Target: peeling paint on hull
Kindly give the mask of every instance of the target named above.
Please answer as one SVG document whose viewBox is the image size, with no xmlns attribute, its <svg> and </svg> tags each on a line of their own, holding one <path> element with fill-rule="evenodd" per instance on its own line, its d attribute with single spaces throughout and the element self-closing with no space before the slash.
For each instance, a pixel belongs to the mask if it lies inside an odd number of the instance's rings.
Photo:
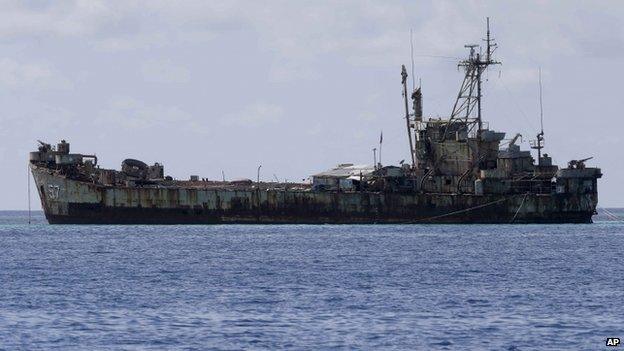
<svg viewBox="0 0 624 351">
<path fill-rule="evenodd" d="M 325 223 L 348 224 L 397 223 L 590 223 L 597 201 L 594 194 L 508 195 L 467 195 L 415 193 L 411 194 L 368 192 L 325 192 L 266 190 L 226 190 L 190 188 L 110 187 L 72 180 L 49 173 L 46 169 L 33 167 L 33 173 L 47 220 L 52 224 L 221 224 L 225 223 L 272 224 L 321 224 Z"/>
</svg>

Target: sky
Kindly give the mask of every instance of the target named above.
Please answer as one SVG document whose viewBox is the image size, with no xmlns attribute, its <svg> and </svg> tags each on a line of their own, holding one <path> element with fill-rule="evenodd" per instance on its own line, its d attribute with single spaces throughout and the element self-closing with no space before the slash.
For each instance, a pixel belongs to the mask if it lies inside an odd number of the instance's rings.
<svg viewBox="0 0 624 351">
<path fill-rule="evenodd" d="M 467 54 L 464 44 L 481 43 L 485 33 L 485 18 L 490 16 L 492 33 L 499 45 L 494 55 L 503 65 L 491 67 L 484 82 L 483 115 L 491 129 L 522 134 L 524 149 L 539 130 L 538 68 L 542 70 L 546 151 L 560 166 L 572 159 L 594 157 L 587 165 L 601 167 L 604 175 L 599 182 L 599 207 L 624 207 L 623 119 L 624 101 L 620 93 L 624 75 L 621 63 L 624 57 L 624 1 L 320 1 L 65 1 L 0 1 L 0 178 L 3 189 L 0 204 L 2 210 L 27 208 L 27 153 L 36 149 L 38 139 L 54 143 L 66 138 L 75 153 L 97 154 L 101 167 L 118 169 L 125 157 L 164 163 L 166 174 L 184 180 L 192 174 L 211 179 L 221 179 L 223 171 L 227 179 L 254 178 L 261 164 L 261 178 L 297 181 L 341 163 L 372 163 L 372 152 L 383 129 L 383 164 L 394 164 L 409 157 L 400 84 L 401 63 L 411 70 L 410 29 L 414 47 L 414 77 L 422 83 L 425 117 L 448 117 L 463 76 L 456 63 Z M 33 209 L 40 207 L 37 195 L 32 194 Z"/>
</svg>

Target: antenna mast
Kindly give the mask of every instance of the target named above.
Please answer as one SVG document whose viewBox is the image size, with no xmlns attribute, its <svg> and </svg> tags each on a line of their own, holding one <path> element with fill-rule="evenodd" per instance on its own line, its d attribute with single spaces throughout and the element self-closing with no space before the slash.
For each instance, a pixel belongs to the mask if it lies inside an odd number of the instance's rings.
<svg viewBox="0 0 624 351">
<path fill-rule="evenodd" d="M 462 61 L 457 65 L 464 68 L 465 75 L 448 123 L 442 136 L 442 140 L 445 139 L 449 127 L 457 120 L 463 119 L 466 124 L 473 114 L 475 107 L 477 111 L 475 120 L 477 125 L 477 137 L 480 136 L 482 129 L 482 110 L 481 106 L 482 90 L 482 73 L 491 65 L 500 64 L 500 62 L 493 60 L 492 55 L 498 46 L 490 35 L 489 20 L 488 16 L 487 23 L 486 39 L 482 39 L 486 42 L 486 51 L 483 56 L 481 51 L 477 52 L 476 48 L 480 48 L 480 46 L 475 44 L 466 45 L 464 46 L 470 50 L 468 59 Z"/>
<path fill-rule="evenodd" d="M 413 143 L 410 125 L 410 117 L 408 101 L 407 88 L 407 78 L 408 76 L 405 65 L 402 65 L 402 70 L 401 74 L 402 80 L 405 109 L 405 117 L 410 149 L 410 154 L 412 162 L 412 167 L 415 167 L 415 160 Z"/>
<path fill-rule="evenodd" d="M 542 89 L 541 66 L 538 71 L 539 77 L 539 93 L 540 113 L 540 125 L 541 129 L 540 131 L 543 136 L 543 133 L 543 108 Z"/>
<path fill-rule="evenodd" d="M 539 93 L 540 115 L 540 131 L 537 135 L 535 140 L 530 140 L 530 147 L 533 149 L 537 149 L 538 155 L 538 166 L 542 164 L 541 149 L 544 148 L 544 139 L 543 116 L 543 108 L 542 89 L 541 70 L 541 66 L 538 71 L 539 73 Z"/>
</svg>

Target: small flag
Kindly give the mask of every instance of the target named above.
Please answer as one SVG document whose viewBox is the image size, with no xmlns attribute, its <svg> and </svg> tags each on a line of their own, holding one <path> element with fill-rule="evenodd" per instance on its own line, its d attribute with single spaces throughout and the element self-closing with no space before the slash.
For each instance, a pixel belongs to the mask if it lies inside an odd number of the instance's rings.
<svg viewBox="0 0 624 351">
<path fill-rule="evenodd" d="M 380 143 L 379 141 L 380 145 L 383 141 L 383 131 L 381 131 L 380 138 Z"/>
</svg>

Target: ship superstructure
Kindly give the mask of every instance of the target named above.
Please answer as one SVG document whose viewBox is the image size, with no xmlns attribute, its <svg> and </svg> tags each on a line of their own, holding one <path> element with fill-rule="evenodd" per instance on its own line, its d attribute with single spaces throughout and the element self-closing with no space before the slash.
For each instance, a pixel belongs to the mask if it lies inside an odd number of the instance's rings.
<svg viewBox="0 0 624 351">
<path fill-rule="evenodd" d="M 538 160 L 536 165 L 530 151 L 521 151 L 517 143 L 521 135 L 517 134 L 506 143 L 506 148 L 502 149 L 501 145 L 507 133 L 491 130 L 482 118 L 482 75 L 489 66 L 501 64 L 492 57 L 497 45 L 491 37 L 488 18 L 484 52 L 479 45 L 465 45 L 469 52 L 468 58 L 458 63 L 464 72 L 464 77 L 449 118 L 423 118 L 421 88 L 415 89 L 411 95 L 413 103 L 413 113 L 408 110 L 407 73 L 404 65 L 402 69 L 402 81 L 404 92 L 410 151 L 412 156 L 413 174 L 417 182 L 416 190 L 427 192 L 493 194 L 508 194 L 527 193 L 548 194 L 554 187 L 552 181 L 559 168 L 552 164 L 552 159 L 546 154 L 542 155 L 543 141 L 543 130 L 538 134 L 536 142 L 532 143 L 538 151 Z"/>
</svg>

